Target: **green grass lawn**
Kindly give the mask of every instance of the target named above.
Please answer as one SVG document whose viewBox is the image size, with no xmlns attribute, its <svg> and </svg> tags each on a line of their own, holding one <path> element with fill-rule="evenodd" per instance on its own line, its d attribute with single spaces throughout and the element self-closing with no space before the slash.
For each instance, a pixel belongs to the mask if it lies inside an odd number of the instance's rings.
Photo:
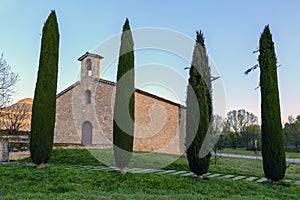
<svg viewBox="0 0 300 200">
<path fill-rule="evenodd" d="M 223 153 L 233 154 L 244 155 L 254 156 L 258 155 L 256 156 L 261 156 L 261 152 L 259 150 L 256 155 L 254 151 L 249 151 L 242 149 L 233 149 L 227 148 L 220 151 Z M 300 153 L 288 152 L 286 152 L 286 157 L 289 158 L 296 158 L 300 159 Z"/>
<path fill-rule="evenodd" d="M 300 199 L 300 187 L 292 184 L 283 184 L 276 186 L 272 186 L 268 182 L 264 183 L 249 182 L 245 180 L 235 181 L 225 179 L 215 178 L 205 180 L 201 180 L 191 177 L 183 177 L 176 175 L 134 174 L 121 175 L 117 172 L 95 171 L 76 169 L 65 169 L 61 165 L 69 165 L 98 166 L 103 164 L 93 157 L 89 151 L 82 149 L 64 150 L 58 149 L 53 151 L 52 158 L 48 166 L 44 169 L 36 169 L 32 167 L 9 165 L 0 165 L 0 199 Z M 224 174 L 235 174 L 251 176 L 263 176 L 261 162 L 254 160 L 236 159 L 224 158 L 220 158 L 216 166 L 211 162 L 210 172 L 216 172 Z M 184 155 L 164 169 L 188 170 L 188 164 Z M 288 176 L 293 177 L 300 178 L 300 165 L 294 165 L 288 168 Z M 157 160 L 167 159 L 170 155 L 157 155 L 158 159 L 154 156 L 150 158 L 149 162 L 158 162 Z M 104 150 L 104 153 L 110 154 Z"/>
<path fill-rule="evenodd" d="M 258 160 L 243 159 L 233 158 L 225 158 L 223 157 L 217 160 L 217 164 L 215 166 L 214 161 L 214 157 L 211 157 L 211 161 L 209 169 L 210 174 L 211 173 L 216 173 L 225 174 L 240 175 L 251 176 L 264 177 L 264 175 L 262 161 Z M 285 179 L 287 179 L 300 180 L 300 165 L 298 164 L 288 164 L 288 169 L 287 167 Z M 184 170 L 188 171 L 189 170 L 187 161 L 186 156 L 183 156 L 175 162 L 164 168 L 167 169 L 171 169 Z"/>
<path fill-rule="evenodd" d="M 53 153 L 52 157 L 49 163 L 57 165 L 59 164 L 68 165 L 74 165 L 93 166 L 106 165 L 98 160 L 113 160 L 113 154 L 111 149 L 97 150 L 75 149 L 63 150 L 65 149 L 55 149 Z M 237 175 L 259 176 L 264 177 L 262 161 L 258 160 L 254 160 L 231 158 L 221 158 L 217 160 L 217 165 L 214 165 L 214 157 L 211 157 L 211 162 L 209 170 L 212 173 L 230 174 Z M 148 155 L 144 156 L 144 157 L 143 160 L 138 160 L 145 153 L 134 153 L 135 158 L 131 164 L 130 164 L 129 168 L 135 167 L 148 168 L 152 168 L 149 165 L 153 168 L 159 169 L 159 167 L 156 168 L 155 166 L 163 166 L 163 169 L 167 169 L 184 170 L 189 171 L 187 159 L 185 155 L 178 158 L 178 156 L 162 154 L 155 153 Z M 286 179 L 293 179 L 300 180 L 300 164 L 289 164 L 286 173 Z M 170 164 L 166 166 L 162 165 L 163 161 Z M 30 159 L 25 159 L 24 161 L 30 162 Z M 91 150 L 93 154 L 92 156 L 90 152 Z M 97 160 L 93 155 L 96 155 Z M 175 162 L 170 162 L 175 159 Z M 113 164 L 108 166 L 115 166 Z M 147 162 L 144 160 L 147 159 Z"/>
</svg>

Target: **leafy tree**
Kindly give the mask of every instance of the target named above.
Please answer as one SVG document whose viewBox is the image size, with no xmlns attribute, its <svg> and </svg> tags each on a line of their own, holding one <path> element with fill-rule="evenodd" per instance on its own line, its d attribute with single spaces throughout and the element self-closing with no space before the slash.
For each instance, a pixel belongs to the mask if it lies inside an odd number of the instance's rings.
<svg viewBox="0 0 300 200">
<path fill-rule="evenodd" d="M 246 131 L 246 129 L 248 126 L 256 124 L 258 122 L 258 118 L 252 113 L 250 113 L 247 111 L 243 109 L 239 109 L 241 110 L 233 110 L 228 112 L 227 115 L 227 121 L 236 134 L 236 135 L 241 134 Z"/>
<path fill-rule="evenodd" d="M 223 128 L 223 132 L 227 141 L 226 142 L 226 147 L 234 149 L 238 148 L 237 147 L 237 139 L 235 134 L 232 130 L 231 132 L 231 127 L 229 122 L 226 118 L 224 121 Z"/>
<path fill-rule="evenodd" d="M 221 157 L 221 153 L 222 149 L 224 149 L 226 145 L 225 137 L 223 134 L 224 123 L 224 119 L 220 116 L 218 115 L 214 115 L 213 118 L 210 128 L 211 140 L 212 144 L 214 144 L 212 148 L 214 155 L 215 165 L 217 164 L 217 160 Z"/>
<path fill-rule="evenodd" d="M 291 115 L 289 116 L 288 117 L 288 124 L 293 124 L 295 122 L 295 118 Z M 299 116 L 298 115 L 298 117 L 299 117 Z"/>
<path fill-rule="evenodd" d="M 219 115 L 213 115 L 213 119 L 212 122 L 213 122 L 210 127 L 211 133 L 215 135 L 219 135 L 223 132 L 224 126 L 224 119 Z"/>
<path fill-rule="evenodd" d="M 299 123 L 300 123 L 300 116 L 299 114 L 296 118 L 296 122 Z"/>
<path fill-rule="evenodd" d="M 247 137 L 251 136 L 247 133 L 247 127 L 254 125 L 256 125 L 258 121 L 258 119 L 254 114 L 247 111 L 243 109 L 238 109 L 240 110 L 233 110 L 228 112 L 227 114 L 226 123 L 229 128 L 230 129 L 234 131 L 235 132 L 230 132 L 228 135 L 231 141 L 232 147 L 234 149 L 238 147 L 241 148 L 247 148 L 249 138 Z"/>
<path fill-rule="evenodd" d="M 19 79 L 19 75 L 16 73 L 12 72 L 10 67 L 7 63 L 2 54 L 0 58 L 0 109 L 1 109 L 5 108 L 10 101 L 12 96 L 14 92 L 14 90 L 13 90 L 15 85 Z"/>
<path fill-rule="evenodd" d="M 242 140 L 243 138 L 244 147 L 248 150 L 253 150 L 255 153 L 260 149 L 261 145 L 261 127 L 258 125 L 251 125 L 247 127 L 245 133 L 243 135 Z"/>
<path fill-rule="evenodd" d="M 300 115 L 296 118 L 298 119 L 295 119 L 291 116 L 289 116 L 289 122 L 285 124 L 284 130 L 285 142 L 286 150 L 291 151 L 300 152 Z"/>
<path fill-rule="evenodd" d="M 134 97 L 134 45 L 132 35 L 130 28 L 128 18 L 123 27 L 123 31 L 121 39 L 120 53 L 118 66 L 117 79 L 116 94 L 114 110 L 113 134 L 114 154 L 116 164 L 122 173 L 126 173 L 126 168 L 130 161 L 132 154 L 133 149 L 134 129 L 134 104 L 135 106 Z M 128 117 L 128 110 L 130 115 Z M 129 101 L 129 104 L 125 103 Z"/>
<path fill-rule="evenodd" d="M 10 134 L 17 135 L 21 129 L 27 129 L 28 123 L 31 119 L 31 107 L 32 109 L 31 101 L 25 100 L 21 101 L 19 101 L 16 103 L 4 109 L 4 115 L 2 118 L 2 122 L 4 126 L 9 132 Z"/>
<path fill-rule="evenodd" d="M 198 177 L 203 178 L 203 174 L 207 173 L 209 165 L 209 162 L 211 155 L 210 151 L 207 155 L 203 155 L 205 151 L 202 150 L 205 149 L 209 142 L 205 142 L 205 138 L 209 130 L 209 108 L 207 98 L 207 93 L 208 89 L 202 74 L 200 70 L 206 68 L 203 66 L 208 64 L 206 50 L 204 45 L 204 39 L 203 35 L 200 30 L 197 34 L 196 44 L 194 48 L 192 64 L 189 72 L 190 76 L 189 81 L 189 85 L 187 91 L 186 131 L 186 142 L 187 154 L 190 170 L 195 173 Z M 194 131 L 193 127 L 197 127 Z M 194 132 L 196 130 L 196 136 Z"/>
<path fill-rule="evenodd" d="M 268 24 L 261 35 L 259 42 L 259 58 L 258 56 L 259 65 L 256 65 L 245 72 L 247 74 L 258 67 L 260 68 L 260 78 L 261 100 L 261 114 L 262 124 L 261 128 L 262 134 L 262 148 L 263 166 L 264 172 L 267 178 L 272 180 L 272 184 L 277 184 L 277 182 L 285 176 L 286 165 L 286 161 L 284 147 L 283 134 L 281 120 L 280 107 L 278 86 L 277 71 L 277 61 L 276 57 L 274 44 L 272 39 L 272 35 L 270 31 Z"/>
<path fill-rule="evenodd" d="M 235 133 L 231 131 L 230 132 L 229 130 L 228 135 L 230 141 L 230 145 L 232 149 L 236 149 L 238 145 L 237 144 L 237 137 Z"/>
<path fill-rule="evenodd" d="M 55 10 L 51 12 L 44 25 L 41 42 L 41 49 L 40 54 L 38 75 L 35 90 L 32 112 L 30 143 L 31 160 L 38 165 L 37 168 L 43 168 L 50 158 L 53 146 L 54 128 L 55 122 L 56 100 L 57 79 L 59 51 L 59 32 Z"/>
</svg>

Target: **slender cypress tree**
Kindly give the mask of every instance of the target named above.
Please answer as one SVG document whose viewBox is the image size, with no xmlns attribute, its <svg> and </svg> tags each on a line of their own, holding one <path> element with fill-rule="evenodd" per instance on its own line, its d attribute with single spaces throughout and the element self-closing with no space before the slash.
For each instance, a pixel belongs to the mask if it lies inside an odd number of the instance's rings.
<svg viewBox="0 0 300 200">
<path fill-rule="evenodd" d="M 186 130 L 186 142 L 187 154 L 190 170 L 203 179 L 203 174 L 207 173 L 209 165 L 209 161 L 211 154 L 209 153 L 206 155 L 200 155 L 201 148 L 206 148 L 206 144 L 204 144 L 204 140 L 209 129 L 209 108 L 207 98 L 208 89 L 202 74 L 202 70 L 205 68 L 204 65 L 208 64 L 207 60 L 207 56 L 204 44 L 204 38 L 202 33 L 199 38 L 199 35 L 197 31 L 197 37 L 196 44 L 194 48 L 192 64 L 189 72 L 190 76 L 189 80 L 189 84 L 187 92 Z M 194 96 L 194 95 L 196 95 L 196 101 Z"/>
<path fill-rule="evenodd" d="M 42 34 L 40 55 L 38 75 L 35 90 L 32 112 L 30 144 L 30 148 L 31 158 L 34 163 L 38 165 L 37 167 L 40 168 L 44 167 L 49 160 L 51 155 L 53 145 L 54 129 L 55 123 L 56 101 L 57 77 L 58 69 L 59 47 L 59 30 L 55 11 L 51 11 L 44 25 Z"/>
<path fill-rule="evenodd" d="M 264 172 L 267 178 L 271 179 L 274 184 L 275 184 L 281 179 L 285 176 L 286 164 L 283 136 L 282 126 L 281 121 L 280 106 L 278 86 L 277 73 L 277 62 L 274 45 L 272 37 L 268 24 L 261 35 L 259 43 L 259 50 L 260 54 L 258 59 L 260 68 L 261 107 L 262 127 L 262 148 L 263 164 Z"/>
<path fill-rule="evenodd" d="M 206 56 L 206 49 L 205 42 L 205 38 L 201 30 L 200 31 L 196 31 L 196 41 L 203 49 L 205 55 L 202 59 L 202 63 L 200 66 L 200 72 L 202 75 L 207 88 L 206 95 L 208 107 L 209 117 L 209 123 L 211 124 L 213 112 L 212 97 L 212 86 L 211 82 L 212 82 L 211 70 L 209 65 L 208 56 Z"/>
<path fill-rule="evenodd" d="M 128 19 L 126 21 L 123 27 L 123 31 L 121 39 L 121 47 L 120 45 L 117 79 L 116 94 L 114 110 L 113 133 L 114 155 L 116 164 L 122 173 L 126 173 L 126 168 L 130 161 L 132 154 L 133 149 L 134 127 L 134 86 L 134 54 L 132 33 L 131 32 Z M 128 115 L 129 112 L 130 118 Z"/>
</svg>

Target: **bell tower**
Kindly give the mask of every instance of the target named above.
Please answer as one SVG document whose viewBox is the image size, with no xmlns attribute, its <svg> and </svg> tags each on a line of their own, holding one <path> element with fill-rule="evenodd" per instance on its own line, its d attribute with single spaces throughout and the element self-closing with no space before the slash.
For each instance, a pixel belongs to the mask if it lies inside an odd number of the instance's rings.
<svg viewBox="0 0 300 200">
<path fill-rule="evenodd" d="M 79 59 L 77 60 L 81 62 L 81 80 L 83 80 L 85 78 L 90 77 L 94 79 L 99 79 L 100 77 L 100 61 L 103 57 L 99 55 L 86 52 L 85 54 L 78 58 Z"/>
</svg>

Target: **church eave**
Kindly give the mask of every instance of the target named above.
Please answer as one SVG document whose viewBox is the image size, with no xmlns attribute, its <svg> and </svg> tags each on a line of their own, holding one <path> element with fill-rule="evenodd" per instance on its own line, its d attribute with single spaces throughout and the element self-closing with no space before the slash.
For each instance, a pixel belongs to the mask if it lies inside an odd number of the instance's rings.
<svg viewBox="0 0 300 200">
<path fill-rule="evenodd" d="M 148 96 L 161 101 L 171 104 L 176 106 L 185 108 L 185 106 L 180 104 L 181 103 L 174 102 L 170 100 L 164 98 L 148 92 L 141 90 L 136 88 L 135 91 L 136 92 L 142 94 L 146 96 Z M 114 82 L 102 79 L 99 79 L 99 82 L 110 85 L 115 86 L 116 86 L 116 83 Z"/>
<path fill-rule="evenodd" d="M 56 99 L 57 98 L 63 95 L 75 87 L 81 82 L 78 81 L 76 82 L 65 89 L 56 95 Z"/>
<path fill-rule="evenodd" d="M 84 59 L 88 56 L 90 57 L 102 59 L 103 57 L 97 54 L 93 54 L 93 53 L 86 52 L 85 54 L 78 58 L 78 61 L 82 61 Z"/>
</svg>

